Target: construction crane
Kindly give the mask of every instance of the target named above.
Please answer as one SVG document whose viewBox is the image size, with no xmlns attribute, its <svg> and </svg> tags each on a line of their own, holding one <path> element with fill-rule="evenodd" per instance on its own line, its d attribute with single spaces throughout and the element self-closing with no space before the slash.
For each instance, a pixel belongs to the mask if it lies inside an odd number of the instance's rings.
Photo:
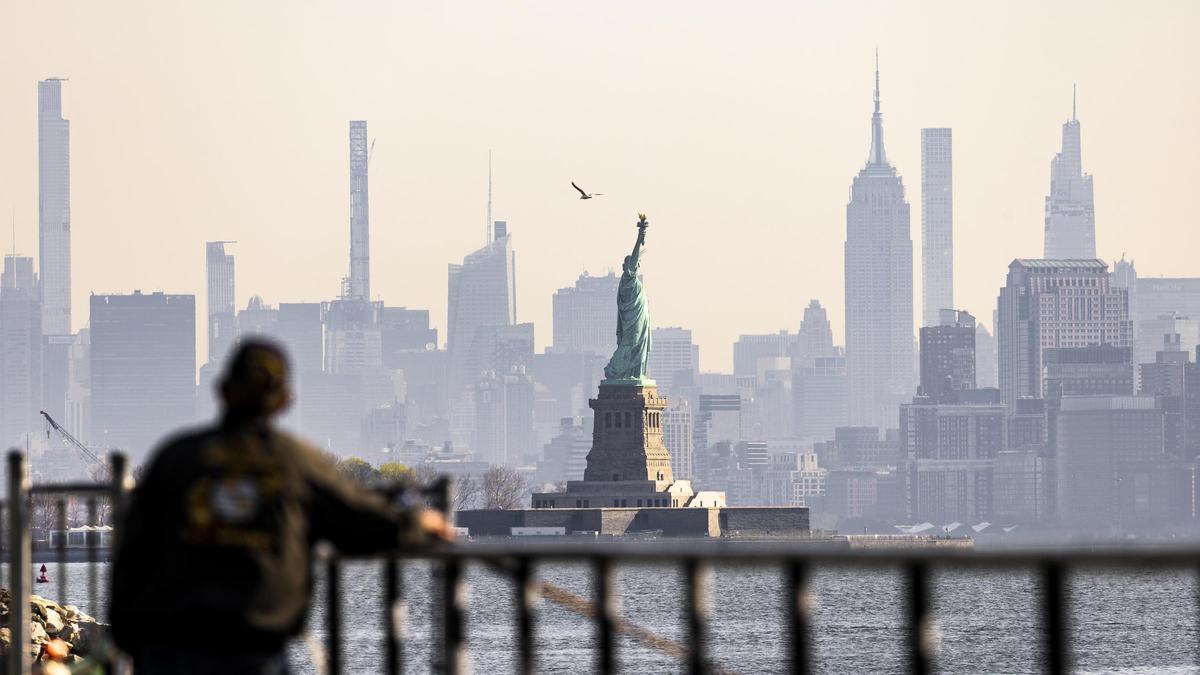
<svg viewBox="0 0 1200 675">
<path fill-rule="evenodd" d="M 39 412 L 45 419 L 47 423 L 46 435 L 48 440 L 52 429 L 60 435 L 63 445 L 71 447 L 78 451 L 87 463 L 93 467 L 102 467 L 104 464 L 103 460 L 94 452 L 76 438 L 54 420 L 45 410 Z"/>
</svg>

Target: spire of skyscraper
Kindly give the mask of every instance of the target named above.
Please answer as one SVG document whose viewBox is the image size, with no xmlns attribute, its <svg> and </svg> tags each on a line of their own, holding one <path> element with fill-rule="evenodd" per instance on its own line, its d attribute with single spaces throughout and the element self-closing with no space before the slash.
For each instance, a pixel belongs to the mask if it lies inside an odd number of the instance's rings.
<svg viewBox="0 0 1200 675">
<path fill-rule="evenodd" d="M 1073 83 L 1072 102 L 1072 121 L 1077 121 L 1076 110 L 1076 106 L 1077 96 L 1076 98 L 1077 90 L 1077 86 Z"/>
<path fill-rule="evenodd" d="M 871 146 L 869 155 L 868 164 L 885 165 L 887 161 L 883 141 L 882 117 L 880 107 L 880 83 L 878 49 L 876 49 L 875 89 L 874 94 L 874 111 L 872 117 L 872 129 Z"/>
</svg>

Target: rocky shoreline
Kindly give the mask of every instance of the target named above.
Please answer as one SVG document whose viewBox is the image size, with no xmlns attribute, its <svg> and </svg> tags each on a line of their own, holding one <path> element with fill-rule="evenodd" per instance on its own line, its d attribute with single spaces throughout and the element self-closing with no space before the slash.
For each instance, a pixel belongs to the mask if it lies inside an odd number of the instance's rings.
<svg viewBox="0 0 1200 675">
<path fill-rule="evenodd" d="M 31 658 L 38 660 L 44 659 L 47 644 L 56 639 L 65 643 L 68 653 L 63 662 L 69 664 L 79 662 L 99 647 L 108 635 L 108 626 L 82 612 L 74 605 L 62 605 L 33 594 L 30 602 L 31 606 L 30 643 L 28 647 Z M 0 656 L 7 656 L 13 648 L 10 625 L 11 619 L 10 609 L 12 600 L 9 590 L 0 588 Z"/>
</svg>

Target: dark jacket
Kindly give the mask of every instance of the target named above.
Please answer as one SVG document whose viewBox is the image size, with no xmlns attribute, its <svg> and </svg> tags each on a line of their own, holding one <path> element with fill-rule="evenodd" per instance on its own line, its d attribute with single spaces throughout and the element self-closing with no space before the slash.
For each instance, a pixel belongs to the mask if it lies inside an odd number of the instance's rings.
<svg viewBox="0 0 1200 675">
<path fill-rule="evenodd" d="M 397 509 L 343 477 L 319 450 L 261 423 L 228 421 L 216 427 L 176 438 L 158 450 L 134 492 L 128 509 L 116 532 L 111 616 L 116 643 L 130 653 L 148 645 L 260 651 L 276 650 L 301 630 L 309 602 L 313 544 L 324 539 L 345 554 L 365 554 L 392 549 L 421 538 L 412 513 Z"/>
</svg>

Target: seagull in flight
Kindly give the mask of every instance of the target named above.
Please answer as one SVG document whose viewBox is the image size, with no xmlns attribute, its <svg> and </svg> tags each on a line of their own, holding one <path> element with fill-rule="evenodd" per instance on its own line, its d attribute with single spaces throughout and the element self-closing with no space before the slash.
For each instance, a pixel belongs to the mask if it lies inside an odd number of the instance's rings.
<svg viewBox="0 0 1200 675">
<path fill-rule="evenodd" d="M 588 193 L 586 192 L 572 181 L 571 184 L 580 194 L 580 199 L 584 200 L 599 196 L 603 196 L 603 193 Z"/>
</svg>

